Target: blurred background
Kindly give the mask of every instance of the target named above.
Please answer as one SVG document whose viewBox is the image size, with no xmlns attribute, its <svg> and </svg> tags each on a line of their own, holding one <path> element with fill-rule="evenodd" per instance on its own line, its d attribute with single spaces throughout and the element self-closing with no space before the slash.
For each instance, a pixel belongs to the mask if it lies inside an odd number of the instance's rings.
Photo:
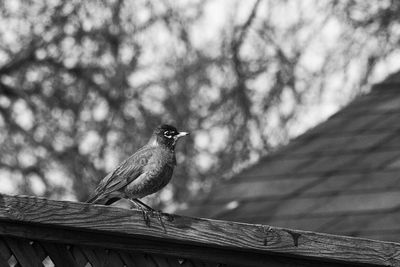
<svg viewBox="0 0 400 267">
<path fill-rule="evenodd" d="M 179 143 L 177 149 L 178 164 L 172 181 L 163 191 L 146 199 L 147 203 L 170 212 L 185 205 L 188 200 L 208 192 L 212 186 L 284 144 L 294 137 L 320 122 L 358 95 L 369 90 L 369 86 L 400 67 L 400 1 L 322 1 L 268 0 L 246 1 L 219 0 L 209 1 L 159 1 L 131 0 L 109 1 L 7 0 L 0 3 L 0 193 L 42 196 L 53 199 L 85 201 L 100 180 L 120 162 L 147 142 L 154 127 L 161 123 L 169 123 L 177 126 L 179 130 L 190 131 L 192 135 Z"/>
</svg>

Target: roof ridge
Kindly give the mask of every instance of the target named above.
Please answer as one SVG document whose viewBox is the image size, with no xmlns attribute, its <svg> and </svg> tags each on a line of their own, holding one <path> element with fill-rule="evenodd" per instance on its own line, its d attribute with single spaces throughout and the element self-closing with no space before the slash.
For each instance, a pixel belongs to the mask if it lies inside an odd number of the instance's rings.
<svg viewBox="0 0 400 267">
<path fill-rule="evenodd" d="M 372 85 L 371 88 L 371 92 L 375 92 L 378 90 L 393 90 L 393 92 L 395 88 L 392 87 L 396 85 L 400 85 L 400 70 L 397 71 L 392 73 L 386 76 L 387 77 L 380 82 Z M 400 90 L 396 90 L 399 92 L 400 92 Z"/>
<path fill-rule="evenodd" d="M 399 87 L 400 85 L 400 80 L 398 81 L 393 81 L 387 80 L 389 81 L 384 81 L 379 83 L 373 84 L 371 87 L 371 92 L 369 93 L 375 93 L 379 92 L 380 93 L 383 91 L 388 92 L 386 91 L 396 92 L 400 93 Z"/>
</svg>

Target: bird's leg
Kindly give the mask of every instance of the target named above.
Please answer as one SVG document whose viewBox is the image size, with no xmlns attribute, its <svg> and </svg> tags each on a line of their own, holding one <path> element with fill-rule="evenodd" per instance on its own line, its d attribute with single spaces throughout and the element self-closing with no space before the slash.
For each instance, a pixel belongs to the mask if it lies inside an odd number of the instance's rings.
<svg viewBox="0 0 400 267">
<path fill-rule="evenodd" d="M 145 222 L 146 226 L 150 226 L 150 219 L 147 213 L 148 211 L 149 210 L 145 210 L 141 204 L 142 204 L 141 201 L 136 200 L 138 199 L 129 199 L 134 205 L 140 209 L 143 215 L 143 218 Z"/>
<path fill-rule="evenodd" d="M 157 211 L 155 210 L 138 199 L 134 199 L 134 201 L 143 207 L 144 207 L 150 211 L 155 212 L 153 211 Z"/>
<path fill-rule="evenodd" d="M 167 232 L 166 229 L 165 225 L 162 219 L 162 215 L 160 211 L 156 211 L 156 212 L 158 216 L 158 218 L 163 229 L 165 233 Z"/>
<path fill-rule="evenodd" d="M 166 231 L 165 225 L 162 219 L 162 212 L 160 211 L 158 211 L 152 208 L 141 201 L 139 199 L 135 199 L 135 202 L 141 205 L 151 211 L 152 214 L 156 213 L 161 225 L 164 230 L 165 233 Z"/>
</svg>

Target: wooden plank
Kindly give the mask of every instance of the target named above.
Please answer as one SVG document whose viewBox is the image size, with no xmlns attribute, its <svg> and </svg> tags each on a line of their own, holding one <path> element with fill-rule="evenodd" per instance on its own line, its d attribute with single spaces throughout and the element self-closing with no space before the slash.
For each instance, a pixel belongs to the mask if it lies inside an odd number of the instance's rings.
<svg viewBox="0 0 400 267">
<path fill-rule="evenodd" d="M 97 259 L 98 264 L 96 266 L 106 267 L 110 264 L 108 256 L 108 251 L 109 249 L 96 248 L 92 248 L 91 250 L 96 257 Z"/>
<path fill-rule="evenodd" d="M 205 261 L 205 262 L 202 263 L 204 264 L 203 267 L 214 267 L 218 266 L 218 264 Z"/>
<path fill-rule="evenodd" d="M 171 266 L 166 266 L 166 265 L 160 262 L 160 264 L 158 264 L 158 263 L 154 257 L 153 255 L 149 254 L 145 254 L 144 257 L 146 261 L 146 265 L 144 266 L 149 267 L 169 267 Z"/>
<path fill-rule="evenodd" d="M 84 255 L 85 255 L 88 260 L 89 263 L 93 266 L 100 266 L 101 262 L 98 259 L 96 254 L 94 253 L 92 248 L 84 247 L 82 247 L 81 250 Z"/>
<path fill-rule="evenodd" d="M 58 242 L 79 245 L 84 250 L 89 246 L 128 251 L 134 251 L 130 254 L 136 265 L 132 266 L 146 266 L 146 260 L 143 253 L 147 253 L 174 256 L 180 259 L 189 259 L 224 263 L 230 266 L 263 266 L 308 267 L 312 266 L 315 267 L 323 265 L 325 267 L 338 267 L 343 265 L 336 263 L 328 263 L 323 261 L 308 261 L 302 258 L 301 259 L 287 258 L 283 256 L 256 253 L 256 252 L 233 251 L 211 247 L 180 243 L 171 243 L 164 240 L 158 240 L 142 239 L 137 237 L 112 235 L 99 232 L 84 232 L 31 224 L 27 225 L 13 222 L 0 222 L 0 235 L 9 236 L 27 237 L 39 240 L 46 240 L 50 242 Z"/>
<path fill-rule="evenodd" d="M 85 267 L 88 261 L 84 254 L 82 252 L 80 246 L 74 246 L 76 245 L 72 246 L 71 245 L 70 251 L 75 260 L 76 263 L 78 267 Z"/>
<path fill-rule="evenodd" d="M 136 262 L 136 266 L 153 266 L 151 261 L 150 264 L 146 254 L 140 253 L 130 253 L 131 258 Z"/>
<path fill-rule="evenodd" d="M 40 242 L 32 241 L 31 240 L 31 245 L 33 249 L 34 249 L 40 260 L 40 261 L 44 262 L 42 261 L 47 257 L 47 253 L 45 252 L 43 248 L 39 243 Z"/>
<path fill-rule="evenodd" d="M 132 257 L 126 252 L 122 251 L 118 251 L 118 253 L 121 258 L 126 266 L 133 267 L 139 267 Z"/>
<path fill-rule="evenodd" d="M 42 262 L 38 256 L 35 252 L 35 250 L 29 245 L 29 241 L 27 240 L 15 238 L 4 237 L 4 239 L 14 255 L 18 262 L 22 267 L 31 267 L 35 266 L 40 267 L 42 266 Z"/>
<path fill-rule="evenodd" d="M 0 252 L 0 266 L 8 267 L 9 265 L 8 261 L 9 259 L 10 258 L 5 258 Z"/>
<path fill-rule="evenodd" d="M 66 245 L 51 243 L 45 242 L 41 242 L 41 244 L 46 252 L 48 253 L 48 255 L 55 265 L 55 266 L 60 267 L 65 267 L 76 266 L 76 263 L 70 252 L 67 250 Z"/>
<path fill-rule="evenodd" d="M 182 267 L 197 267 L 191 260 L 185 259 L 187 260 L 184 260 L 181 264 Z M 221 263 L 220 265 L 222 265 Z"/>
<path fill-rule="evenodd" d="M 9 265 L 8 261 L 5 259 L 0 255 L 0 266 L 8 267 Z"/>
<path fill-rule="evenodd" d="M 150 216 L 151 226 L 146 226 L 140 211 L 120 209 L 118 208 L 63 201 L 54 201 L 31 197 L 14 197 L 2 195 L 0 199 L 0 218 L 3 222 L 0 228 L 0 234 L 27 236 L 35 236 L 34 232 L 30 229 L 33 225 L 17 228 L 15 222 L 35 223 L 46 227 L 46 234 L 36 234 L 36 238 L 56 238 L 56 230 L 49 237 L 49 230 L 50 226 L 67 230 L 77 230 L 87 233 L 95 231 L 96 235 L 90 237 L 91 240 L 84 240 L 80 235 L 68 236 L 64 233 L 59 242 L 67 242 L 79 239 L 88 243 L 92 243 L 100 233 L 114 236 L 112 240 L 102 238 L 102 246 L 111 248 L 116 247 L 120 249 L 130 246 L 153 252 L 190 258 L 202 258 L 206 250 L 226 256 L 219 258 L 231 260 L 242 252 L 242 258 L 245 254 L 263 258 L 263 255 L 269 255 L 268 260 L 285 257 L 296 257 L 310 261 L 338 262 L 352 264 L 369 264 L 385 266 L 400 266 L 400 244 L 363 239 L 292 230 L 261 225 L 256 225 L 186 217 L 174 215 L 162 214 L 165 230 L 160 224 L 158 216 Z M 116 241 L 118 236 L 129 237 L 129 241 L 120 239 L 122 246 Z M 10 221 L 14 223 L 5 224 Z"/>
<path fill-rule="evenodd" d="M 111 250 L 108 254 L 108 260 L 109 264 L 105 266 L 116 267 L 123 267 L 124 265 L 124 263 L 119 255 L 115 251 Z"/>
<path fill-rule="evenodd" d="M 4 239 L 0 237 L 0 256 L 7 261 L 8 261 L 12 254 L 11 251 L 5 242 L 5 240 L 2 240 Z"/>
<path fill-rule="evenodd" d="M 183 266 L 179 263 L 179 259 L 176 257 L 165 257 L 165 258 L 170 266 L 173 267 L 181 267 Z"/>
<path fill-rule="evenodd" d="M 181 261 L 181 264 L 177 257 L 170 257 L 155 255 L 151 255 L 153 259 L 157 264 L 157 266 L 175 267 L 179 267 L 186 266 L 185 264 L 184 266 L 184 261 Z M 207 265 L 202 261 L 198 260 L 194 260 L 192 261 L 191 261 L 193 266 L 196 267 L 203 267 Z M 214 263 L 213 266 L 217 266 L 219 264 Z M 196 264 L 192 263 L 195 262 Z"/>
</svg>

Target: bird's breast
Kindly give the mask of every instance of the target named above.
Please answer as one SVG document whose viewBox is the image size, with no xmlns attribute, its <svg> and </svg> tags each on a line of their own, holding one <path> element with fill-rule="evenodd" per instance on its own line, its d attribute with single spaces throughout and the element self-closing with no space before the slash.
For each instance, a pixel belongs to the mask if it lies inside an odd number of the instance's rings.
<svg viewBox="0 0 400 267">
<path fill-rule="evenodd" d="M 139 177 L 127 186 L 126 191 L 127 194 L 134 198 L 141 198 L 148 195 L 152 194 L 160 190 L 168 184 L 172 177 L 173 170 L 175 165 L 175 155 L 172 153 L 168 153 L 168 151 L 156 151 L 152 156 L 144 167 L 143 172 Z"/>
</svg>

